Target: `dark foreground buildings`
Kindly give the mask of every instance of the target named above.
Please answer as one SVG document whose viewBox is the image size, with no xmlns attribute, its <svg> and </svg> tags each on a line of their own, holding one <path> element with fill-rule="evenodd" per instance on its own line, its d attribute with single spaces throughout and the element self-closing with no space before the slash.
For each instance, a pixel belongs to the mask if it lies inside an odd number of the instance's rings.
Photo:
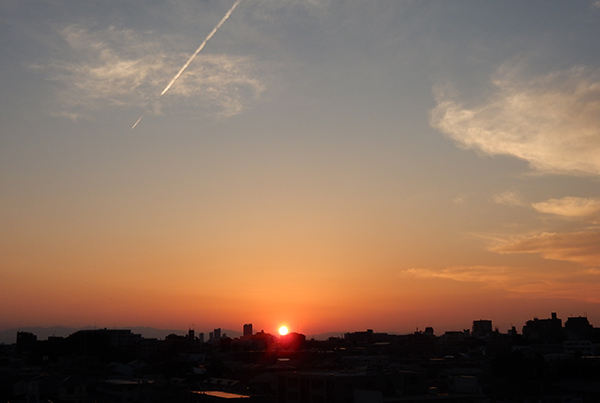
<svg viewBox="0 0 600 403">
<path fill-rule="evenodd" d="M 103 329 L 79 331 L 65 338 L 57 337 L 41 340 L 31 333 L 17 332 L 15 345 L 0 345 L 0 402 L 55 402 L 76 403 L 109 402 L 169 403 L 186 402 L 347 403 L 453 402 L 478 403 L 506 402 L 533 403 L 577 403 L 600 402 L 600 332 L 583 317 L 568 318 L 564 323 L 554 314 L 549 318 L 528 320 L 520 335 L 514 327 L 505 334 L 493 329 L 491 320 L 475 320 L 471 329 L 449 332 L 436 336 L 432 328 L 406 335 L 379 333 L 370 330 L 347 333 L 342 337 L 319 341 L 294 333 L 279 337 L 263 332 L 252 333 L 250 324 L 245 325 L 242 338 L 229 338 L 216 328 L 205 344 L 203 334 L 169 335 L 163 340 L 145 338 L 128 330 Z"/>
</svg>

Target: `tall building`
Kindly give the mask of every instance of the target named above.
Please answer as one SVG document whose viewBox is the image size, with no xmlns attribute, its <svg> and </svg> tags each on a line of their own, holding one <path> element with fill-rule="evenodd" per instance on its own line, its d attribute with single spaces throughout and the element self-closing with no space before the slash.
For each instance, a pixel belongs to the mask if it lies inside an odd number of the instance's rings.
<svg viewBox="0 0 600 403">
<path fill-rule="evenodd" d="M 243 329 L 243 337 L 248 337 L 252 336 L 253 332 L 253 328 L 251 323 L 249 324 L 244 324 Z"/>
<path fill-rule="evenodd" d="M 214 339 L 216 340 L 220 340 L 221 338 L 221 328 L 217 328 L 213 330 Z"/>
<path fill-rule="evenodd" d="M 478 338 L 484 338 L 492 333 L 492 321 L 490 320 L 474 320 L 473 323 L 472 332 L 473 330 L 473 337 Z"/>
</svg>

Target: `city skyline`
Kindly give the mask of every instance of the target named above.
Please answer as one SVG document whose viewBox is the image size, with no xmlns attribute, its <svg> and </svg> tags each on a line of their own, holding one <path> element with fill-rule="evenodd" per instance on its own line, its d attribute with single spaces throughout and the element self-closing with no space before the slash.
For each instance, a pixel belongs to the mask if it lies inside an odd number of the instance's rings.
<svg viewBox="0 0 600 403">
<path fill-rule="evenodd" d="M 273 326 L 254 328 L 252 323 L 244 323 L 240 329 L 211 328 L 207 327 L 198 330 L 195 325 L 191 325 L 186 329 L 163 329 L 145 326 L 116 326 L 108 327 L 88 326 L 84 328 L 57 326 L 39 327 L 31 326 L 13 329 L 0 329 L 0 343 L 11 343 L 15 332 L 30 332 L 43 339 L 50 337 L 64 337 L 79 331 L 101 330 L 128 331 L 139 333 L 144 337 L 163 339 L 167 336 L 172 334 L 183 337 L 198 338 L 203 342 L 208 342 L 223 338 L 243 339 L 253 335 L 264 334 L 276 336 L 283 336 L 294 333 L 304 335 L 310 339 L 325 340 L 331 337 L 344 337 L 345 334 L 366 333 L 398 335 L 425 334 L 443 336 L 447 333 L 468 333 L 474 335 L 481 331 L 515 335 L 521 334 L 525 336 L 527 327 L 531 328 L 541 324 L 542 330 L 547 332 L 551 329 L 562 331 L 563 325 L 562 318 L 555 312 L 551 312 L 546 316 L 529 318 L 522 325 L 512 324 L 510 328 L 502 329 L 489 319 L 475 319 L 461 328 L 445 329 L 436 328 L 434 323 L 406 332 L 385 332 L 372 328 L 339 330 L 335 331 L 330 330 L 316 334 L 305 334 L 299 329 L 288 329 L 286 324 L 282 323 Z M 582 320 L 594 329 L 598 329 L 588 319 L 586 314 L 582 315 L 571 315 L 565 318 L 565 328 L 569 321 L 579 322 Z M 281 327 L 285 328 L 283 333 Z"/>
<path fill-rule="evenodd" d="M 219 401 L 214 398 L 262 402 L 328 401 L 333 402 L 390 402 L 457 401 L 475 403 L 500 400 L 515 400 L 534 397 L 561 401 L 597 400 L 600 329 L 593 327 L 585 317 L 570 317 L 563 323 L 554 311 L 550 318 L 528 320 L 520 335 L 513 329 L 506 333 L 495 331 L 490 320 L 474 320 L 471 330 L 455 331 L 437 335 L 432 327 L 411 334 L 399 335 L 377 332 L 369 329 L 318 339 L 280 329 L 280 336 L 262 332 L 251 333 L 252 324 L 243 324 L 244 336 L 229 338 L 221 328 L 215 328 L 208 337 L 191 329 L 183 334 L 172 333 L 159 338 L 147 336 L 131 329 L 81 329 L 62 337 L 54 335 L 43 341 L 34 331 L 16 331 L 16 341 L 0 345 L 8 386 L 0 391 L 6 400 L 20 396 L 30 400 L 50 399 L 67 402 L 78 398 L 92 401 L 123 400 L 146 402 L 167 401 Z"/>
<path fill-rule="evenodd" d="M 280 325 L 307 334 L 370 328 L 402 334 L 431 325 L 440 330 L 458 330 L 476 318 L 489 319 L 502 330 L 555 311 L 561 317 L 584 315 L 600 325 L 600 51 L 600 1 L 534 1 L 523 3 L 460 1 L 241 0 L 64 2 L 49 0 L 7 0 L 0 4 L 0 238 L 0 329 L 34 326 L 150 326 L 160 328 L 214 327 L 235 328 L 245 322 L 275 334 Z"/>
</svg>

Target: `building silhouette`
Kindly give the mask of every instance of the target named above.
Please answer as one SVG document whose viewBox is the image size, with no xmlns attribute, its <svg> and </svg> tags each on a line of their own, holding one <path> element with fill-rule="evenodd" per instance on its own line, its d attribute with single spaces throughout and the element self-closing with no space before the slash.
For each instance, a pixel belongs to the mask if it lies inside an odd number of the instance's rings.
<svg viewBox="0 0 600 403">
<path fill-rule="evenodd" d="M 52 401 L 65 403 L 98 402 L 136 402 L 140 403 L 234 401 L 273 403 L 291 402 L 358 403 L 487 403 L 491 402 L 514 403 L 600 403 L 600 328 L 594 328 L 585 317 L 569 317 L 564 327 L 555 312 L 549 319 L 529 319 L 523 327 L 523 336 L 518 335 L 514 326 L 506 334 L 492 328 L 492 320 L 474 320 L 472 330 L 446 331 L 442 336 L 436 337 L 432 326 L 409 334 L 377 333 L 370 329 L 348 333 L 325 340 L 307 339 L 304 335 L 292 332 L 284 336 L 275 336 L 263 331 L 253 334 L 252 324 L 243 324 L 243 337 L 228 338 L 219 327 L 211 331 L 209 343 L 201 343 L 205 337 L 191 329 L 181 335 L 169 334 L 164 340 L 144 338 L 128 329 L 107 329 L 79 330 L 67 337 L 52 337 L 41 341 L 32 333 L 18 331 L 16 345 L 0 345 L 0 402 Z"/>
<path fill-rule="evenodd" d="M 587 340 L 591 337 L 593 328 L 586 317 L 577 316 L 579 317 L 569 317 L 565 323 L 565 335 L 568 340 Z"/>
<path fill-rule="evenodd" d="M 563 338 L 562 323 L 561 319 L 557 318 L 557 314 L 553 312 L 550 319 L 541 319 L 535 318 L 532 320 L 527 321 L 523 328 L 523 337 L 530 341 L 545 343 L 556 343 L 561 342 Z"/>
<path fill-rule="evenodd" d="M 37 340 L 37 336 L 34 334 L 29 332 L 25 332 L 19 331 L 17 333 L 16 344 L 18 351 L 22 351 L 31 349 L 36 344 Z"/>
<path fill-rule="evenodd" d="M 215 328 L 210 334 L 209 341 L 213 341 L 212 342 L 220 340 L 222 336 L 221 332 L 221 328 Z"/>
<path fill-rule="evenodd" d="M 488 337 L 492 332 L 492 320 L 473 320 L 472 333 L 473 337 L 480 339 Z"/>
</svg>

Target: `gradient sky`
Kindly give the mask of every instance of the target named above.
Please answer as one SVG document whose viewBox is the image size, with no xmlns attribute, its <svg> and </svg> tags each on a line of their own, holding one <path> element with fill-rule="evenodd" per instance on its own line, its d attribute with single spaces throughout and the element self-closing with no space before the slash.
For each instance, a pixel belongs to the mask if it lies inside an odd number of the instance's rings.
<svg viewBox="0 0 600 403">
<path fill-rule="evenodd" d="M 437 333 L 468 328 L 474 319 L 489 319 L 502 331 L 536 317 L 587 315 L 593 325 L 600 327 L 600 1 L 506 1 L 243 0 L 167 93 L 158 99 L 163 89 L 233 5 L 234 0 L 2 0 L 0 10 L 0 329 L 22 326 L 149 326 L 186 329 L 241 328 L 245 322 L 274 333 L 281 323 L 305 334 L 362 330 L 406 333 L 432 325 Z"/>
</svg>

